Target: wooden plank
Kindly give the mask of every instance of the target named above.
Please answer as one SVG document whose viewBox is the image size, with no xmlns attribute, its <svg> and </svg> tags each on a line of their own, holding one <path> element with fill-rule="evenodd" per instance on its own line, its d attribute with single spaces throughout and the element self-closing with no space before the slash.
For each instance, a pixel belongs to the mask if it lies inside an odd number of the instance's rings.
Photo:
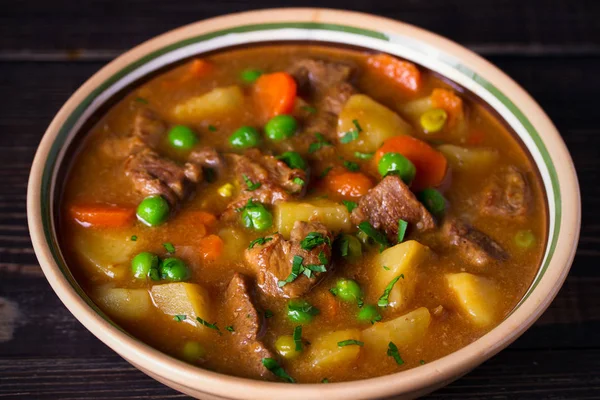
<svg viewBox="0 0 600 400">
<path fill-rule="evenodd" d="M 600 350 L 538 351 L 516 350 L 509 348 L 459 380 L 427 397 L 431 399 L 443 399 L 451 397 L 466 399 L 496 398 L 501 399 L 559 398 L 597 399 L 600 388 Z M 23 399 L 27 398 L 46 399 L 143 399 L 188 398 L 148 378 L 116 355 L 102 354 L 94 357 L 45 357 L 0 359 L 0 398 Z"/>
<path fill-rule="evenodd" d="M 202 19 L 250 9 L 281 7 L 284 3 L 274 0 L 256 0 L 249 4 L 235 0 L 217 1 L 184 1 L 134 0 L 117 2 L 108 0 L 86 2 L 84 6 L 74 7 L 72 2 L 65 0 L 48 2 L 41 0 L 5 0 L 0 17 L 0 58 L 7 60 L 76 59 L 109 60 L 122 51 L 161 33 Z M 537 0 L 526 1 L 502 0 L 449 2 L 445 0 L 374 2 L 365 0 L 348 3 L 340 0 L 302 1 L 294 5 L 347 9 L 370 13 L 404 21 L 446 36 L 487 55 L 496 54 L 600 54 L 600 28 L 596 20 L 600 7 L 596 0 Z"/>
</svg>

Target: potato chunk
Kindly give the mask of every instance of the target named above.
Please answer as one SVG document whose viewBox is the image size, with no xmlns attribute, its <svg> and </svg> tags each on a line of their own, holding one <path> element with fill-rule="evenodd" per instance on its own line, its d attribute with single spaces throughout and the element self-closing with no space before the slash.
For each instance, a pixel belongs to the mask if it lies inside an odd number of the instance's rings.
<svg viewBox="0 0 600 400">
<path fill-rule="evenodd" d="M 349 340 L 354 340 L 361 341 L 361 332 L 357 329 L 349 329 L 347 330 L 335 331 L 322 334 L 311 341 L 308 357 L 312 366 L 324 368 L 333 367 L 337 365 L 346 367 L 350 363 L 354 361 L 358 358 L 360 352 L 361 346 L 354 344 L 339 347 L 338 343 Z"/>
<path fill-rule="evenodd" d="M 465 273 L 446 274 L 446 280 L 451 290 L 454 294 L 457 302 L 464 314 L 478 327 L 487 327 L 499 321 L 498 305 L 501 299 L 501 294 L 499 289 L 494 282 L 489 279 L 465 272 Z"/>
<path fill-rule="evenodd" d="M 228 86 L 230 87 L 216 88 L 205 94 L 187 99 L 181 103 L 177 104 L 173 110 L 173 114 L 176 119 L 189 122 L 195 122 L 216 117 L 230 112 L 234 112 L 242 107 L 244 103 L 244 97 L 241 89 L 237 86 Z"/>
<path fill-rule="evenodd" d="M 388 306 L 397 309 L 403 309 L 407 304 L 414 294 L 418 271 L 418 267 L 431 256 L 431 252 L 429 248 L 412 239 L 387 249 L 379 254 L 376 264 L 376 270 L 371 289 L 375 291 L 378 295 L 382 295 L 387 285 L 398 276 L 401 276 L 396 282 L 390 292 Z"/>
<path fill-rule="evenodd" d="M 498 151 L 494 149 L 482 148 L 468 148 L 449 144 L 439 145 L 437 149 L 444 154 L 451 165 L 454 169 L 475 172 L 484 172 L 497 162 L 499 155 Z"/>
<path fill-rule="evenodd" d="M 388 346 L 389 342 L 394 342 L 398 347 L 408 345 L 423 338 L 427 331 L 430 324 L 431 318 L 430 314 L 427 308 L 421 307 L 404 315 L 388 321 L 377 323 L 362 331 L 362 337 L 366 348 L 371 349 L 379 353 L 385 352 Z"/>
<path fill-rule="evenodd" d="M 330 230 L 334 232 L 347 231 L 351 228 L 350 217 L 347 208 L 343 205 L 330 201 L 316 201 L 309 203 L 287 202 L 280 202 L 275 205 L 275 222 L 276 228 L 281 235 L 288 239 L 293 226 L 296 221 L 318 221 L 324 224 Z"/>
<path fill-rule="evenodd" d="M 93 279 L 100 277 L 115 279 L 121 279 L 126 277 L 130 272 L 130 260 L 138 250 L 139 242 L 129 240 L 131 236 L 128 231 L 116 232 L 101 230 L 81 229 L 75 237 L 74 244 L 77 253 L 81 259 L 81 264 L 85 267 L 84 272 Z"/>
<path fill-rule="evenodd" d="M 197 322 L 196 316 L 212 324 L 212 315 L 210 307 L 210 300 L 208 292 L 201 286 L 197 284 L 179 282 L 175 283 L 156 285 L 152 287 L 151 292 L 152 299 L 155 305 L 164 313 L 170 315 L 186 315 L 184 322 L 207 329 L 209 329 Z"/>
<path fill-rule="evenodd" d="M 399 115 L 365 95 L 359 94 L 350 97 L 339 115 L 337 132 L 340 139 L 348 132 L 357 129 L 354 122 L 355 120 L 362 129 L 357 139 L 342 145 L 345 151 L 353 152 L 357 151 L 364 152 L 373 152 L 377 150 L 385 140 L 393 136 L 405 134 L 409 134 L 412 130 L 411 126 L 402 119 Z"/>
<path fill-rule="evenodd" d="M 102 286 L 96 290 L 94 297 L 100 308 L 112 317 L 133 320 L 141 319 L 147 316 L 153 307 L 147 289 L 136 289 L 114 288 Z"/>
</svg>

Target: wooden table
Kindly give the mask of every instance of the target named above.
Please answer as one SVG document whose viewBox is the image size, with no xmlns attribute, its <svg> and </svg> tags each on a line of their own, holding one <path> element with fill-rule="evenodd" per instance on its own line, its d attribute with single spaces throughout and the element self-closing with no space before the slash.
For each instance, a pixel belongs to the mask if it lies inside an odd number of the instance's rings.
<svg viewBox="0 0 600 400">
<path fill-rule="evenodd" d="M 121 52 L 157 34 L 200 19 L 251 8 L 275 7 L 285 2 L 272 0 L 180 1 L 151 0 L 113 1 L 105 0 L 83 1 L 3 0 L 0 15 L 0 298 L 3 316 L 12 305 L 19 309 L 11 341 L 6 336 L 9 320 L 0 318 L 0 398 L 39 399 L 117 399 L 186 397 L 150 379 L 129 365 L 93 336 L 65 309 L 44 278 L 32 249 L 26 222 L 26 184 L 35 148 L 52 117 L 67 98 L 88 77 Z M 600 397 L 600 249 L 600 104 L 600 0 L 554 0 L 542 1 L 514 0 L 461 1 L 429 0 L 360 1 L 320 0 L 295 4 L 308 6 L 347 7 L 409 22 L 448 37 L 480 53 L 508 73 L 537 99 L 559 128 L 575 160 L 582 189 L 583 223 L 577 256 L 567 282 L 545 315 L 510 347 L 457 382 L 433 394 L 430 398 L 590 399 Z"/>
</svg>

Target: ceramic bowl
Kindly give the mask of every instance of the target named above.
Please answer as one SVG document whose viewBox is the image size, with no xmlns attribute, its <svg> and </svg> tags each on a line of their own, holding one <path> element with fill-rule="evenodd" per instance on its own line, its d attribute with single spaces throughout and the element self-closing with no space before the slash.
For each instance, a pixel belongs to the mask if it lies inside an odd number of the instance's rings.
<svg viewBox="0 0 600 400">
<path fill-rule="evenodd" d="M 532 325 L 554 298 L 566 277 L 575 253 L 580 227 L 580 196 L 576 173 L 570 156 L 558 132 L 541 108 L 523 89 L 497 68 L 464 47 L 427 31 L 396 21 L 359 13 L 320 9 L 276 9 L 236 14 L 200 21 L 154 38 L 120 56 L 99 71 L 77 90 L 56 115 L 39 145 L 32 168 L 28 188 L 28 221 L 35 252 L 49 282 L 62 301 L 78 320 L 97 337 L 132 364 L 155 379 L 177 390 L 199 398 L 326 399 L 367 399 L 394 396 L 412 398 L 432 391 L 460 377 L 507 346 Z M 200 369 L 159 352 L 126 333 L 108 319 L 90 300 L 72 277 L 58 247 L 55 228 L 56 192 L 58 171 L 69 145 L 87 119 L 116 93 L 152 72 L 188 57 L 233 46 L 273 42 L 305 41 L 356 46 L 397 55 L 445 76 L 480 97 L 510 125 L 530 152 L 543 180 L 549 210 L 548 239 L 542 264 L 530 288 L 511 314 L 489 333 L 467 346 L 447 356 L 419 367 L 391 375 L 344 383 L 296 385 L 248 380 Z"/>
</svg>

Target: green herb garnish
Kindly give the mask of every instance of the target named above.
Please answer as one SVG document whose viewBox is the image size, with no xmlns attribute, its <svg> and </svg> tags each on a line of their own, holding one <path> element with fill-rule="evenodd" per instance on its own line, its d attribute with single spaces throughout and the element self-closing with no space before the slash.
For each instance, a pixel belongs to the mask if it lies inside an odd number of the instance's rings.
<svg viewBox="0 0 600 400">
<path fill-rule="evenodd" d="M 341 341 L 336 344 L 340 347 L 342 347 L 352 345 L 364 346 L 364 342 L 352 339 L 350 339 L 348 340 Z"/>
<path fill-rule="evenodd" d="M 399 218 L 398 225 L 398 243 L 402 243 L 404 239 L 406 231 L 408 224 L 408 222 L 404 220 L 400 219 Z"/>
<path fill-rule="evenodd" d="M 342 200 L 342 202 L 346 207 L 349 213 L 350 213 L 358 206 L 356 202 L 344 200 Z"/>
<path fill-rule="evenodd" d="M 321 173 L 319 177 L 322 179 L 323 178 L 330 172 L 333 167 L 329 166 L 330 167 L 325 168 L 322 173 Z"/>
<path fill-rule="evenodd" d="M 141 97 L 137 97 L 136 99 L 135 97 L 135 101 L 141 104 L 149 104 L 148 100 L 145 99 Z"/>
<path fill-rule="evenodd" d="M 318 111 L 317 110 L 315 107 L 307 105 L 305 105 L 301 107 L 301 109 L 309 113 L 314 114 Z"/>
<path fill-rule="evenodd" d="M 302 250 L 311 250 L 316 247 L 320 245 L 324 244 L 331 245 L 329 237 L 325 236 L 321 233 L 317 232 L 310 232 L 300 243 Z"/>
<path fill-rule="evenodd" d="M 292 269 L 290 273 L 286 279 L 282 281 L 282 280 L 278 281 L 278 287 L 282 287 L 289 283 L 293 282 L 303 271 L 303 267 L 302 265 L 303 261 L 303 257 L 296 255 L 293 258 L 292 265 Z"/>
<path fill-rule="evenodd" d="M 220 330 L 216 324 L 217 323 L 210 324 L 212 323 L 209 323 L 203 319 L 199 317 L 196 317 L 196 319 L 200 324 L 205 326 L 211 329 L 215 330 L 220 334 L 221 334 Z"/>
<path fill-rule="evenodd" d="M 424 365 L 426 362 L 423 360 L 421 360 L 419 361 L 420 365 Z"/>
<path fill-rule="evenodd" d="M 180 322 L 186 320 L 187 316 L 185 315 L 176 315 L 172 318 L 177 322 Z"/>
<path fill-rule="evenodd" d="M 295 343 L 295 351 L 301 351 L 302 349 L 302 338 L 301 340 L 302 332 L 302 326 L 300 325 L 295 327 L 293 334 L 293 339 Z"/>
<path fill-rule="evenodd" d="M 234 327 L 230 325 L 231 326 L 226 326 L 226 328 L 225 329 L 230 332 L 234 332 Z"/>
<path fill-rule="evenodd" d="M 267 310 L 264 311 L 264 315 L 266 319 L 273 317 L 273 315 L 274 315 L 272 311 L 267 309 Z"/>
<path fill-rule="evenodd" d="M 358 120 L 356 119 L 355 119 L 352 121 L 356 128 L 356 129 L 359 133 L 363 131 L 363 130 L 359 124 Z"/>
<path fill-rule="evenodd" d="M 293 180 L 294 183 L 298 185 L 303 186 L 305 183 L 306 182 L 302 179 L 298 177 L 295 177 Z"/>
<path fill-rule="evenodd" d="M 352 172 L 355 172 L 360 170 L 360 166 L 356 162 L 350 161 L 344 161 L 343 164 L 345 168 Z"/>
<path fill-rule="evenodd" d="M 324 136 L 320 133 L 315 133 L 315 138 L 316 136 L 317 141 L 310 144 L 308 149 L 309 153 L 313 153 L 319 150 L 324 147 L 333 145 L 330 143 L 332 142 L 327 141 Z"/>
<path fill-rule="evenodd" d="M 386 236 L 382 233 L 374 228 L 368 221 L 362 221 L 358 226 L 359 230 L 363 232 L 376 243 L 380 244 L 380 252 L 384 250 L 385 248 L 389 247 L 389 243 Z"/>
<path fill-rule="evenodd" d="M 355 130 L 351 130 L 347 132 L 340 138 L 340 142 L 343 144 L 346 144 L 358 139 L 359 135 L 359 132 Z"/>
<path fill-rule="evenodd" d="M 260 237 L 262 238 L 258 238 L 250 242 L 248 249 L 252 249 L 255 245 L 263 245 L 268 242 L 272 240 L 272 237 Z"/>
<path fill-rule="evenodd" d="M 261 183 L 259 182 L 255 182 L 251 181 L 249 177 L 246 175 L 242 175 L 243 178 L 247 186 L 247 191 L 253 191 L 261 187 Z"/>
<path fill-rule="evenodd" d="M 212 132 L 218 131 L 217 130 L 217 128 L 213 125 L 208 125 L 208 130 Z"/>
<path fill-rule="evenodd" d="M 163 246 L 167 252 L 172 254 L 176 252 L 174 245 L 172 243 L 166 242 L 168 243 L 163 243 Z"/>
<path fill-rule="evenodd" d="M 271 358 L 263 358 L 262 363 L 264 367 L 283 380 L 290 383 L 295 383 L 295 380 L 289 375 L 285 371 L 278 363 L 275 359 Z"/>
<path fill-rule="evenodd" d="M 404 362 L 400 355 L 397 347 L 393 342 L 389 342 L 388 346 L 387 355 L 393 357 L 398 365 L 400 365 L 404 364 Z"/>
<path fill-rule="evenodd" d="M 389 296 L 391 291 L 396 283 L 401 277 L 404 278 L 404 277 L 403 273 L 393 279 L 386 287 L 383 294 L 379 299 L 377 304 L 381 307 L 385 307 L 388 306 L 389 302 Z"/>
<path fill-rule="evenodd" d="M 383 266 L 383 269 L 388 271 L 391 269 L 389 267 L 385 266 Z"/>
<path fill-rule="evenodd" d="M 329 383 L 329 380 L 327 378 L 323 378 L 321 381 L 321 383 L 325 383 L 323 384 Z"/>
<path fill-rule="evenodd" d="M 137 241 L 138 237 L 135 235 L 134 235 L 130 237 L 131 241 Z"/>
</svg>

